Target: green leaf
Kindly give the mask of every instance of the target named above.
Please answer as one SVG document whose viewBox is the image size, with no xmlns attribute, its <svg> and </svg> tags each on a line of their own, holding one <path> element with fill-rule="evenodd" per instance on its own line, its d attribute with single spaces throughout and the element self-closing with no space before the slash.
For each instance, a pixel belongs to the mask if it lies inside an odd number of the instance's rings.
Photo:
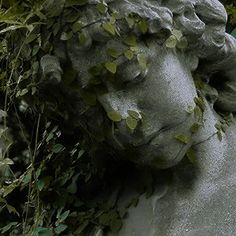
<svg viewBox="0 0 236 236">
<path fill-rule="evenodd" d="M 37 186 L 40 192 L 41 190 L 42 192 L 43 187 L 44 189 L 45 183 L 43 179 L 41 179 L 37 181 Z"/>
<path fill-rule="evenodd" d="M 223 132 L 219 131 L 217 132 L 217 136 L 220 142 L 222 141 L 223 137 L 222 133 Z"/>
<path fill-rule="evenodd" d="M 201 124 L 199 123 L 195 123 L 191 126 L 190 130 L 192 133 L 196 133 L 199 129 L 201 126 Z"/>
<path fill-rule="evenodd" d="M 139 23 L 138 22 L 138 27 L 141 33 L 143 34 L 147 33 L 148 29 L 148 27 L 147 23 L 145 19 L 141 19 Z"/>
<path fill-rule="evenodd" d="M 68 226 L 64 224 L 59 224 L 55 229 L 55 233 L 59 235 L 60 234 L 68 228 Z"/>
<path fill-rule="evenodd" d="M 58 217 L 58 220 L 61 222 L 65 221 L 68 217 L 70 213 L 70 210 L 68 210 L 66 211 Z"/>
<path fill-rule="evenodd" d="M 111 214 L 107 213 L 103 213 L 100 217 L 99 215 L 99 223 L 103 225 L 108 226 L 110 224 L 111 218 Z"/>
<path fill-rule="evenodd" d="M 195 106 L 194 111 L 194 116 L 197 121 L 202 122 L 203 118 L 203 111 L 201 110 L 199 106 Z"/>
<path fill-rule="evenodd" d="M 125 18 L 128 24 L 129 28 L 133 28 L 133 27 L 135 23 L 135 19 L 133 17 L 129 16 Z"/>
<path fill-rule="evenodd" d="M 81 30 L 83 26 L 83 23 L 80 21 L 76 21 L 72 26 L 72 31 L 75 33 Z"/>
<path fill-rule="evenodd" d="M 87 91 L 83 91 L 81 94 L 82 98 L 87 105 L 91 106 L 95 106 L 96 104 L 97 98 L 95 93 Z"/>
<path fill-rule="evenodd" d="M 176 134 L 175 136 L 175 140 L 176 139 L 181 142 L 185 144 L 188 144 L 190 140 L 190 137 L 184 134 Z"/>
<path fill-rule="evenodd" d="M 99 12 L 102 14 L 105 14 L 107 11 L 107 4 L 103 2 L 101 2 L 97 4 L 96 7 L 96 8 L 98 11 Z"/>
<path fill-rule="evenodd" d="M 102 25 L 103 29 L 112 35 L 115 36 L 116 32 L 116 27 L 112 24 L 109 22 L 104 23 Z"/>
<path fill-rule="evenodd" d="M 35 39 L 39 37 L 39 35 L 38 34 L 34 34 L 30 33 L 27 37 L 25 41 L 26 44 L 33 42 Z"/>
<path fill-rule="evenodd" d="M 110 111 L 112 112 L 108 112 L 107 115 L 109 119 L 115 122 L 120 122 L 122 120 L 122 116 L 116 111 Z"/>
<path fill-rule="evenodd" d="M 180 42 L 179 40 L 176 46 L 178 47 L 176 48 L 183 49 L 187 48 L 188 44 L 187 38 L 186 37 L 182 37 L 180 40 Z"/>
<path fill-rule="evenodd" d="M 112 57 L 114 58 L 118 58 L 122 53 L 117 50 L 118 49 L 112 48 L 108 48 L 107 50 L 107 54 Z"/>
<path fill-rule="evenodd" d="M 178 41 L 182 38 L 183 35 L 181 31 L 179 30 L 174 29 L 172 32 L 172 35 L 174 35 Z"/>
<path fill-rule="evenodd" d="M 1 229 L 1 233 L 3 234 L 10 230 L 11 229 L 13 229 L 11 228 L 15 226 L 19 223 L 17 222 L 12 222 L 2 228 Z"/>
<path fill-rule="evenodd" d="M 69 32 L 64 32 L 62 33 L 60 38 L 62 41 L 66 41 L 72 38 L 73 34 L 73 32 L 71 31 Z"/>
<path fill-rule="evenodd" d="M 130 116 L 129 115 L 126 119 L 126 123 L 129 129 L 133 130 L 137 127 L 138 123 L 137 119 L 134 118 Z"/>
<path fill-rule="evenodd" d="M 110 224 L 111 232 L 114 233 L 118 233 L 120 230 L 122 226 L 122 221 L 120 219 L 116 218 L 115 218 L 111 220 Z"/>
<path fill-rule="evenodd" d="M 28 89 L 26 88 L 22 90 L 20 90 L 16 93 L 16 97 L 23 96 L 27 94 L 28 93 Z"/>
<path fill-rule="evenodd" d="M 203 112 L 205 109 L 205 103 L 203 98 L 201 97 L 196 97 L 195 96 L 194 101 L 197 106 L 199 106 L 199 107 Z"/>
<path fill-rule="evenodd" d="M 127 36 L 124 40 L 124 41 L 127 45 L 135 47 L 137 44 L 136 40 L 137 40 L 135 36 L 133 35 L 129 35 L 131 36 Z"/>
<path fill-rule="evenodd" d="M 138 62 L 142 70 L 146 70 L 147 66 L 147 60 L 145 56 L 143 55 L 145 54 L 138 54 L 137 57 Z"/>
<path fill-rule="evenodd" d="M 5 159 L 0 159 L 0 166 L 2 166 L 13 165 L 14 163 L 11 159 L 7 158 L 3 158 Z"/>
<path fill-rule="evenodd" d="M 57 154 L 58 153 L 62 152 L 65 148 L 63 145 L 58 143 L 59 144 L 55 144 L 52 149 L 52 152 Z"/>
<path fill-rule="evenodd" d="M 95 65 L 93 66 L 88 70 L 90 74 L 94 76 L 98 76 L 102 74 L 103 70 L 103 69 L 102 65 Z"/>
<path fill-rule="evenodd" d="M 113 74 L 115 74 L 117 70 L 117 65 L 113 62 L 108 62 L 106 63 L 105 64 L 105 68 L 110 72 Z"/>
<path fill-rule="evenodd" d="M 35 228 L 34 235 L 39 236 L 53 236 L 53 233 L 47 228 L 38 226 L 38 227 Z"/>
<path fill-rule="evenodd" d="M 127 52 L 126 50 L 124 54 L 125 56 L 128 60 L 132 60 L 134 55 L 134 54 L 131 50 L 127 50 Z"/>
<path fill-rule="evenodd" d="M 66 7 L 77 6 L 82 6 L 87 4 L 88 2 L 88 0 L 67 0 L 66 3 L 65 7 L 66 5 Z"/>
<path fill-rule="evenodd" d="M 14 31 L 21 28 L 26 28 L 26 26 L 22 25 L 12 25 L 10 26 L 5 28 L 0 31 L 0 35 L 1 34 L 5 33 L 9 31 Z"/>
<path fill-rule="evenodd" d="M 187 157 L 190 161 L 191 162 L 193 163 L 196 162 L 196 158 L 197 160 L 195 152 L 191 147 L 187 152 L 186 155 Z"/>
<path fill-rule="evenodd" d="M 175 48 L 177 44 L 177 40 L 175 36 L 173 35 L 171 35 L 165 42 L 165 46 L 168 48 Z"/>
<path fill-rule="evenodd" d="M 231 33 L 231 34 L 235 39 L 236 37 L 236 28 L 234 28 L 234 29 Z"/>
<path fill-rule="evenodd" d="M 11 213 L 15 214 L 19 216 L 19 214 L 15 208 L 15 207 L 12 206 L 7 204 L 6 206 L 9 213 L 11 214 Z"/>
<path fill-rule="evenodd" d="M 77 180 L 80 174 L 75 175 L 72 179 L 72 180 L 71 184 L 67 187 L 67 191 L 72 194 L 75 194 L 77 191 Z"/>
</svg>

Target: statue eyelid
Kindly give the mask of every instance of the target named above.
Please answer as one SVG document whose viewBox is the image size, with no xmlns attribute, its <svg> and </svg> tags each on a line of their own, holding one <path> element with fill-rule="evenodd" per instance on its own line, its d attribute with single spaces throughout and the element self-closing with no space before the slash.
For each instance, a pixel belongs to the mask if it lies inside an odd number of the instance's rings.
<svg viewBox="0 0 236 236">
<path fill-rule="evenodd" d="M 143 75 L 143 73 L 140 73 L 140 74 L 133 78 L 130 78 L 123 81 L 123 83 L 125 86 L 129 86 L 139 84 L 145 81 L 146 76 Z"/>
</svg>

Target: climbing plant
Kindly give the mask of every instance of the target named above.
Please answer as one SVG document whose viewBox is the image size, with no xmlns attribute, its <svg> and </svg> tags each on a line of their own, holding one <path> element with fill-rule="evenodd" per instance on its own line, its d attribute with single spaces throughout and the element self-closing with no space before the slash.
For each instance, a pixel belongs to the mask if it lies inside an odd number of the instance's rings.
<svg viewBox="0 0 236 236">
<path fill-rule="evenodd" d="M 145 40 L 145 36 L 149 29 L 145 18 L 135 13 L 131 13 L 123 18 L 115 12 L 111 11 L 105 1 L 71 0 L 1 0 L 0 5 L 0 101 L 0 135 L 1 139 L 0 172 L 0 235 L 34 235 L 39 236 L 62 235 L 85 235 L 92 229 L 100 228 L 106 231 L 118 232 L 122 225 L 122 219 L 126 213 L 126 209 L 119 209 L 116 205 L 116 196 L 108 201 L 104 196 L 110 191 L 109 187 L 113 181 L 117 182 L 116 174 L 121 170 L 110 163 L 107 157 L 99 148 L 104 138 L 106 127 L 112 133 L 116 123 L 121 121 L 122 117 L 118 112 L 109 111 L 103 119 L 103 124 L 99 125 L 99 131 L 96 137 L 91 135 L 83 119 L 77 116 L 78 112 L 96 114 L 97 105 L 95 90 L 100 88 L 102 83 L 101 76 L 114 78 L 119 68 L 119 60 L 136 62 L 143 76 L 147 67 L 147 60 L 136 45 L 140 37 Z M 92 43 L 86 28 L 94 23 L 99 23 L 101 34 L 105 37 L 117 39 L 122 42 L 122 46 L 118 48 L 112 47 L 108 48 L 107 53 L 109 60 L 93 66 L 89 69 L 90 79 L 87 89 L 82 89 L 76 74 L 67 58 L 64 48 L 67 42 L 74 39 L 80 48 L 89 48 Z M 180 31 L 175 29 L 170 36 L 163 41 L 163 45 L 170 48 L 184 49 L 187 45 L 187 41 Z M 142 114 L 133 110 L 129 110 L 125 121 L 128 129 L 133 132 L 142 121 Z M 196 107 L 193 111 L 199 121 L 192 126 L 192 133 L 196 132 L 202 120 L 202 113 L 204 109 L 204 100 L 200 97 L 195 99 Z M 94 22 L 86 22 L 83 16 L 83 11 L 90 6 L 102 20 L 94 19 Z M 232 25 L 236 22 L 235 5 L 225 1 Z M 140 188 L 141 192 L 146 191 L 151 192 L 151 176 L 146 172 L 148 176 Z M 176 134 L 175 138 L 186 145 L 190 139 L 183 134 Z M 121 22 L 127 28 L 127 32 L 121 32 L 118 26 Z M 133 198 L 126 208 L 132 205 L 136 205 L 138 200 Z M 189 150 L 187 155 L 190 159 L 194 159 L 193 151 Z M 83 102 L 75 105 L 78 94 Z M 224 125 L 218 123 L 219 133 Z"/>
</svg>

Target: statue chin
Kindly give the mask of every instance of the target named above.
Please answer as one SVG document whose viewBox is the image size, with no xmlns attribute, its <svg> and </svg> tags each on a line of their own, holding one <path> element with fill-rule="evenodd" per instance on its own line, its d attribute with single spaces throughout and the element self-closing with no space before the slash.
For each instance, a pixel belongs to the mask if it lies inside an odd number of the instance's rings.
<svg viewBox="0 0 236 236">
<path fill-rule="evenodd" d="M 129 160 L 141 166 L 147 166 L 155 169 L 165 169 L 170 168 L 178 164 L 184 157 L 187 151 L 193 143 L 189 142 L 188 144 L 184 144 L 174 140 L 171 134 L 176 131 L 169 132 L 166 134 L 158 135 L 147 142 L 139 145 L 135 144 L 130 140 L 126 140 L 125 144 L 122 140 L 114 136 L 113 138 L 108 141 L 111 148 L 116 150 L 116 154 L 118 154 L 118 158 Z"/>
</svg>

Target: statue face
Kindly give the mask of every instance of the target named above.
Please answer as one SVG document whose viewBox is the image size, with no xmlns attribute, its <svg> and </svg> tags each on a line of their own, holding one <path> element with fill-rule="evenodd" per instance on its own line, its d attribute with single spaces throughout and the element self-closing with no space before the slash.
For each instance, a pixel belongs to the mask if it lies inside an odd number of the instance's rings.
<svg viewBox="0 0 236 236">
<path fill-rule="evenodd" d="M 182 134 L 191 137 L 190 128 L 195 121 L 193 115 L 188 113 L 189 107 L 195 107 L 194 99 L 197 95 L 195 86 L 191 74 L 191 70 L 197 69 L 197 63 L 193 63 L 194 56 L 189 57 L 181 51 L 168 49 L 160 43 L 160 40 L 150 32 L 148 40 L 144 42 L 138 40 L 137 46 L 138 50 L 135 54 L 145 56 L 147 63 L 147 69 L 140 68 L 137 58 L 130 60 L 122 56 L 117 59 L 112 58 L 107 54 L 107 50 L 111 48 L 118 48 L 118 51 L 124 51 L 129 48 L 116 39 L 107 38 L 96 29 L 102 28 L 94 23 L 89 30 L 92 40 L 87 42 L 94 42 L 89 49 L 89 45 L 85 50 L 79 47 L 76 42 L 70 42 L 68 45 L 69 56 L 83 83 L 90 78 L 88 71 L 95 65 L 103 65 L 109 61 L 114 60 L 117 65 L 117 71 L 114 76 L 105 76 L 102 79 L 106 92 L 98 95 L 98 100 L 106 113 L 115 112 L 121 114 L 122 120 L 118 122 L 114 122 L 114 128 L 111 136 L 106 141 L 119 155 L 127 158 L 131 158 L 138 163 L 160 167 L 169 167 L 174 165 L 181 160 L 192 143 L 191 138 L 188 143 L 182 143 L 175 138 L 176 135 Z M 206 48 L 209 46 L 209 40 L 205 40 L 205 31 L 211 32 L 212 27 L 209 19 L 205 17 L 204 6 L 209 6 L 208 1 L 184 1 L 180 0 L 177 2 L 170 1 L 166 6 L 172 11 L 174 20 L 177 28 L 181 30 L 193 47 Z M 135 112 L 139 115 L 137 125 L 132 131 L 127 125 L 127 120 L 130 116 L 130 111 Z M 170 12 L 163 8 L 162 20 L 164 14 L 167 18 L 168 25 L 172 27 L 172 20 Z M 221 11 L 221 5 L 218 4 L 217 10 L 211 9 L 211 16 L 212 20 Z M 210 49 L 204 50 L 203 54 L 211 54 L 211 48 L 216 49 L 212 45 Z M 223 22 L 225 17 L 218 18 Z M 139 12 L 141 5 L 136 10 Z"/>
<path fill-rule="evenodd" d="M 193 116 L 187 112 L 190 106 L 195 107 L 193 99 L 197 96 L 190 69 L 186 62 L 186 58 L 184 54 L 177 53 L 162 46 L 159 46 L 155 41 L 151 41 L 146 44 L 139 43 L 138 47 L 147 60 L 147 72 L 141 72 L 138 63 L 131 60 L 121 63 L 114 78 L 103 80 L 108 91 L 97 98 L 107 114 L 108 112 L 117 111 L 122 117 L 121 122 L 115 122 L 115 133 L 106 141 L 118 152 L 127 156 L 131 151 L 135 154 L 134 161 L 143 164 L 166 168 L 176 164 L 182 159 L 191 144 L 191 139 L 188 144 L 184 144 L 174 138 L 178 134 L 183 134 L 191 136 L 189 131 L 191 126 L 194 122 Z M 78 57 L 75 49 L 70 53 L 72 61 L 76 62 L 75 67 L 78 67 L 77 71 L 82 75 L 93 65 L 107 61 L 106 51 L 112 42 L 108 42 L 106 47 L 101 43 L 87 51 L 80 52 Z M 127 127 L 126 120 L 129 115 L 128 110 L 136 111 L 142 116 L 142 120 L 139 120 L 137 127 L 132 131 Z"/>
</svg>

